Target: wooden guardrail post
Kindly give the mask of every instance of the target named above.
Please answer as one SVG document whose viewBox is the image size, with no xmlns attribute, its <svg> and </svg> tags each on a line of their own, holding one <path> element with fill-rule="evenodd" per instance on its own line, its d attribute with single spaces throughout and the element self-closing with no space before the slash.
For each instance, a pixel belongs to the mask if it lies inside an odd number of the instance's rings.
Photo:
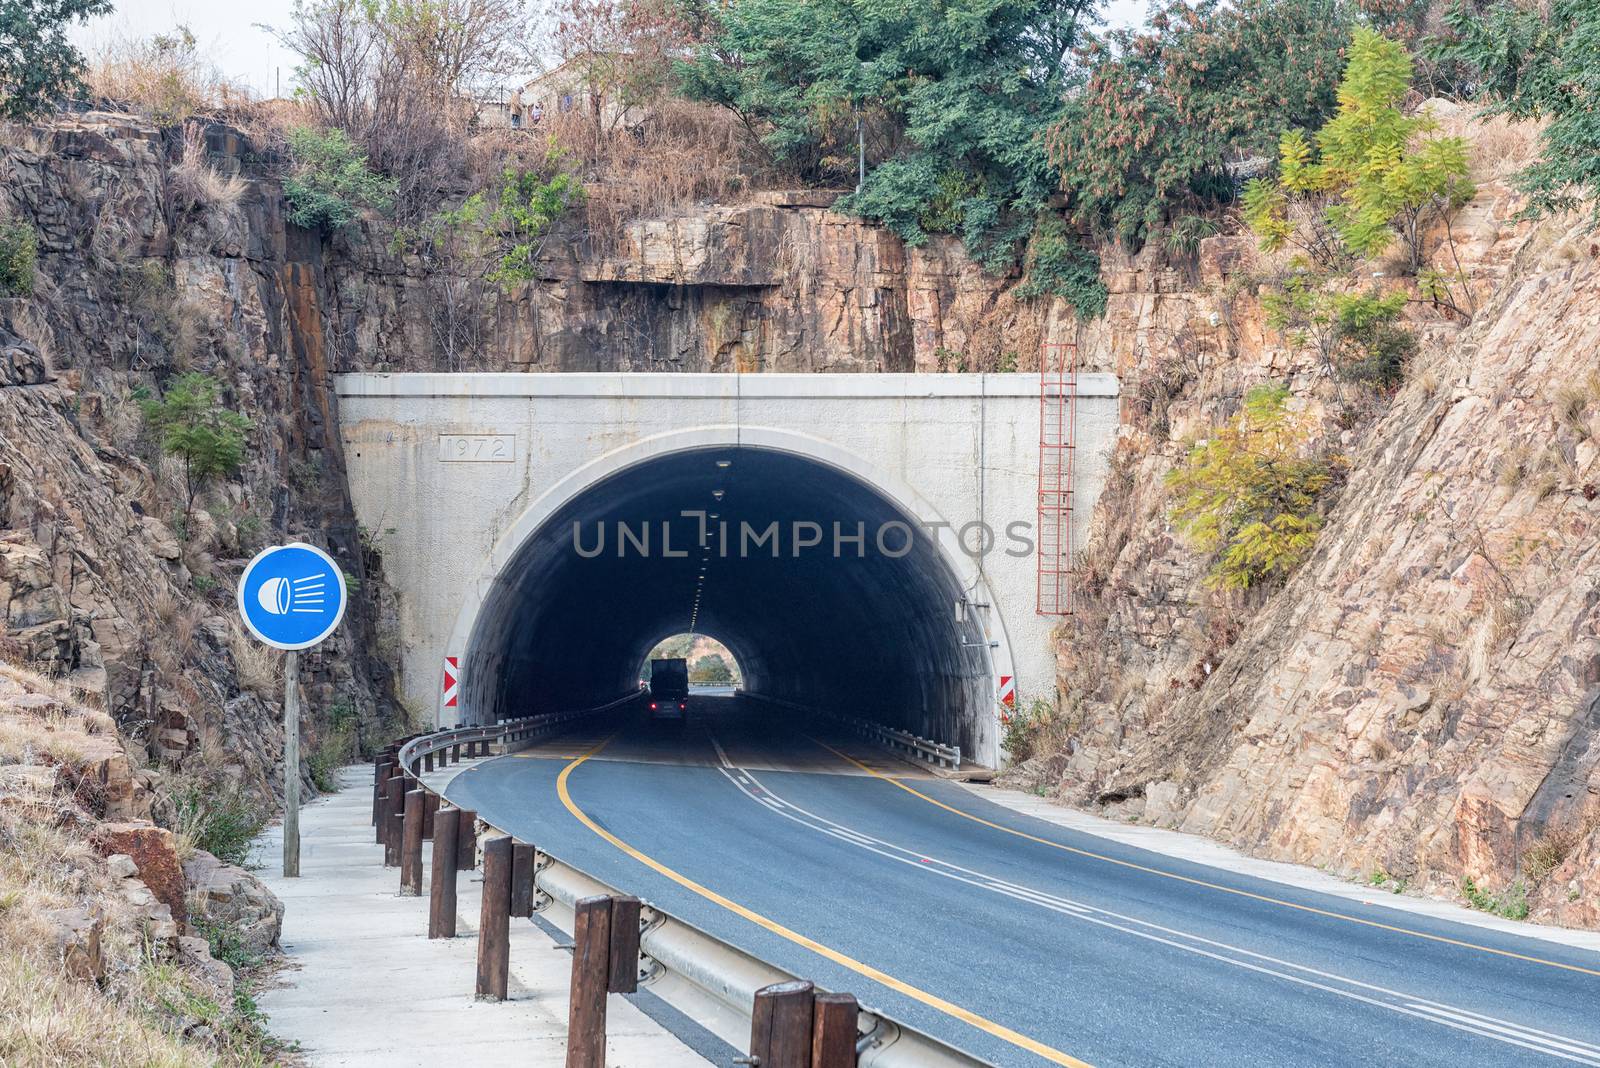
<svg viewBox="0 0 1600 1068">
<path fill-rule="evenodd" d="M 400 773 L 397 761 L 390 761 L 386 766 L 384 778 L 376 787 L 377 794 L 374 811 L 375 841 L 380 844 L 387 842 L 388 825 L 388 815 L 391 810 L 390 783 Z"/>
<path fill-rule="evenodd" d="M 512 848 L 512 877 L 510 903 L 510 915 L 519 918 L 530 918 L 533 913 L 535 860 L 535 846 L 514 841 Z"/>
<path fill-rule="evenodd" d="M 374 772 L 372 818 L 372 825 L 378 826 L 383 795 L 384 785 L 394 763 L 386 755 L 381 754 L 374 760 Z"/>
<path fill-rule="evenodd" d="M 440 807 L 442 799 L 439 795 L 431 791 L 425 791 L 425 798 L 423 818 L 423 839 L 432 841 L 434 833 L 437 813 Z"/>
<path fill-rule="evenodd" d="M 476 863 L 476 812 L 471 810 L 460 810 L 458 818 L 459 822 L 458 843 L 458 869 L 464 871 L 474 870 Z"/>
<path fill-rule="evenodd" d="M 849 993 L 819 993 L 814 996 L 811 1068 L 857 1068 L 856 1042 L 858 1035 L 857 1024 L 859 1009 L 857 999 Z"/>
<path fill-rule="evenodd" d="M 432 856 L 428 938 L 455 938 L 456 930 L 458 834 L 458 810 L 449 806 L 441 806 L 435 821 Z"/>
<path fill-rule="evenodd" d="M 400 857 L 403 840 L 403 815 L 405 782 L 403 774 L 399 773 L 391 776 L 386 785 L 386 794 L 381 831 L 384 848 L 384 863 L 386 867 L 397 866 L 400 862 Z"/>
<path fill-rule="evenodd" d="M 635 993 L 638 988 L 641 901 L 636 897 L 618 896 L 613 898 L 610 925 L 610 946 L 608 970 L 608 991 L 614 993 Z"/>
<path fill-rule="evenodd" d="M 509 836 L 497 835 L 485 840 L 482 888 L 482 901 L 477 959 L 476 995 L 479 999 L 501 1001 L 507 997 L 509 965 L 509 910 L 511 883 L 511 840 Z"/>
<path fill-rule="evenodd" d="M 423 772 L 432 772 L 434 769 L 434 756 L 431 751 L 424 754 L 423 759 Z"/>
<path fill-rule="evenodd" d="M 451 746 L 451 758 L 453 763 L 459 763 L 461 759 L 461 744 L 458 742 Z"/>
<path fill-rule="evenodd" d="M 426 791 L 420 788 L 407 791 L 403 815 L 403 834 L 400 870 L 400 895 L 405 896 L 419 896 L 421 892 L 422 874 L 422 837 L 424 817 L 426 806 Z"/>
<path fill-rule="evenodd" d="M 765 1068 L 810 1068 L 813 1041 L 814 987 L 810 981 L 790 981 L 767 986 L 756 992 L 753 1010 L 750 1055 L 753 1063 Z"/>
<path fill-rule="evenodd" d="M 569 1019 L 566 1068 L 605 1068 L 606 1036 L 606 1005 L 611 955 L 612 898 L 598 894 L 578 900 L 574 907 L 574 942 L 569 1007 Z"/>
</svg>

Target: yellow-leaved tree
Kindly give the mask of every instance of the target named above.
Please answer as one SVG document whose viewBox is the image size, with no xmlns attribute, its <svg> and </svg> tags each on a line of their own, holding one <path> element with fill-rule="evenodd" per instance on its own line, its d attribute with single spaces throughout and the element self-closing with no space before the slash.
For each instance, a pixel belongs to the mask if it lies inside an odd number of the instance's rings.
<svg viewBox="0 0 1600 1068">
<path fill-rule="evenodd" d="M 1275 384 L 1256 387 L 1247 396 L 1243 409 L 1207 439 L 1192 446 L 1184 462 L 1168 474 L 1166 481 L 1174 496 L 1171 512 L 1173 523 L 1197 550 L 1219 553 L 1208 581 L 1212 586 L 1242 590 L 1291 573 L 1310 553 L 1325 520 L 1319 506 L 1344 465 L 1343 457 L 1319 453 L 1313 446 L 1314 425 L 1306 415 L 1289 409 L 1287 388 Z"/>
</svg>

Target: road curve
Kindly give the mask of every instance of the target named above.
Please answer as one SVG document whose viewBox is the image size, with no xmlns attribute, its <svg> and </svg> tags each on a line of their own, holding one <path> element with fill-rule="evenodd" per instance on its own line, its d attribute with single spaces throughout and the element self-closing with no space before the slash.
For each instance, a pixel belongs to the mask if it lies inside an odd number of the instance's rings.
<svg viewBox="0 0 1600 1068">
<path fill-rule="evenodd" d="M 1600 954 L 1332 897 L 1170 858 L 1023 816 L 909 768 L 862 744 L 765 715 L 733 699 L 702 697 L 682 734 L 634 721 L 608 724 L 469 769 L 450 783 L 446 796 L 518 836 L 770 962 L 861 1000 L 1000 1065 L 1175 1066 L 1261 1064 L 1279 1066 L 1600 1064 Z"/>
</svg>

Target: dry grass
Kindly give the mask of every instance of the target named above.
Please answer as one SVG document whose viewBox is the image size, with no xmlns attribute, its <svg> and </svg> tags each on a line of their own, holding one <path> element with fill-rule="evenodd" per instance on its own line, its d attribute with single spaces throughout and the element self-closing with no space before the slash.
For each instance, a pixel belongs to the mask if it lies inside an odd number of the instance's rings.
<svg viewBox="0 0 1600 1068">
<path fill-rule="evenodd" d="M 581 111 L 546 117 L 541 126 L 557 146 L 580 161 L 586 188 L 585 221 L 590 241 L 602 243 L 614 239 L 628 222 L 641 218 L 669 217 L 705 202 L 735 200 L 749 191 L 769 185 L 776 177 L 744 127 L 725 109 L 669 99 L 651 108 L 645 118 L 634 128 L 600 129 Z"/>
<path fill-rule="evenodd" d="M 67 705 L 90 704 L 89 694 L 63 680 L 46 676 L 30 669 L 6 662 L 0 662 L 0 676 L 19 684 L 31 692 L 45 694 Z"/>
<path fill-rule="evenodd" d="M 229 643 L 241 688 L 254 693 L 270 701 L 276 699 L 278 684 L 278 660 L 274 651 L 251 638 L 237 622 L 230 622 Z"/>
<path fill-rule="evenodd" d="M 203 57 L 200 43 L 180 27 L 170 33 L 141 38 L 126 35 L 113 40 L 96 51 L 84 76 L 92 96 L 112 101 L 164 125 L 173 125 L 195 115 L 225 113 L 252 103 L 252 94 L 243 86 L 226 78 L 218 68 Z"/>
<path fill-rule="evenodd" d="M 58 968 L 49 967 L 9 950 L 0 956 L 0 1018 L 6 1021 L 0 1029 L 0 1064 L 22 1068 L 64 1068 L 95 1064 L 107 1068 L 198 1068 L 213 1063 L 210 1056 L 184 1045 L 153 1022 L 131 1012 L 118 1001 L 103 996 L 94 986 L 67 979 Z"/>
<path fill-rule="evenodd" d="M 208 210 L 225 213 L 234 213 L 249 184 L 238 176 L 224 176 L 207 162 L 203 133 L 199 124 L 190 124 L 186 130 L 183 151 L 178 162 L 168 172 L 168 187 L 175 204 L 184 210 Z"/>
<path fill-rule="evenodd" d="M 1453 114 L 1438 117 L 1438 134 L 1445 136 L 1461 136 L 1468 142 L 1468 160 L 1471 177 L 1477 182 L 1508 177 L 1536 160 L 1539 154 L 1538 139 L 1542 124 L 1535 122 L 1514 122 L 1502 115 L 1479 118 L 1477 110 L 1471 106 L 1463 106 Z"/>
</svg>

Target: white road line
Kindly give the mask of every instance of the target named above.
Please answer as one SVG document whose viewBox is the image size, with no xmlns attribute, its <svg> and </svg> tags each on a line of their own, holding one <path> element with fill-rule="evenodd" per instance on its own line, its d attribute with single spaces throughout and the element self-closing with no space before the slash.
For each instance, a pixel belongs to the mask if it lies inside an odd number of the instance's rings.
<svg viewBox="0 0 1600 1068">
<path fill-rule="evenodd" d="M 858 831 L 783 800 L 787 812 L 768 801 L 776 796 L 754 773 L 732 764 L 717 739 L 708 733 L 719 757 L 722 774 L 749 798 L 796 823 L 894 861 L 1076 919 L 1241 968 L 1436 1024 L 1572 1062 L 1600 1066 L 1600 1046 L 1539 1030 L 1274 957 L 1145 920 L 1063 898 L 925 855 Z M 766 796 L 758 796 L 739 780 L 744 777 Z M 1227 953 L 1263 962 L 1258 964 Z"/>
</svg>

